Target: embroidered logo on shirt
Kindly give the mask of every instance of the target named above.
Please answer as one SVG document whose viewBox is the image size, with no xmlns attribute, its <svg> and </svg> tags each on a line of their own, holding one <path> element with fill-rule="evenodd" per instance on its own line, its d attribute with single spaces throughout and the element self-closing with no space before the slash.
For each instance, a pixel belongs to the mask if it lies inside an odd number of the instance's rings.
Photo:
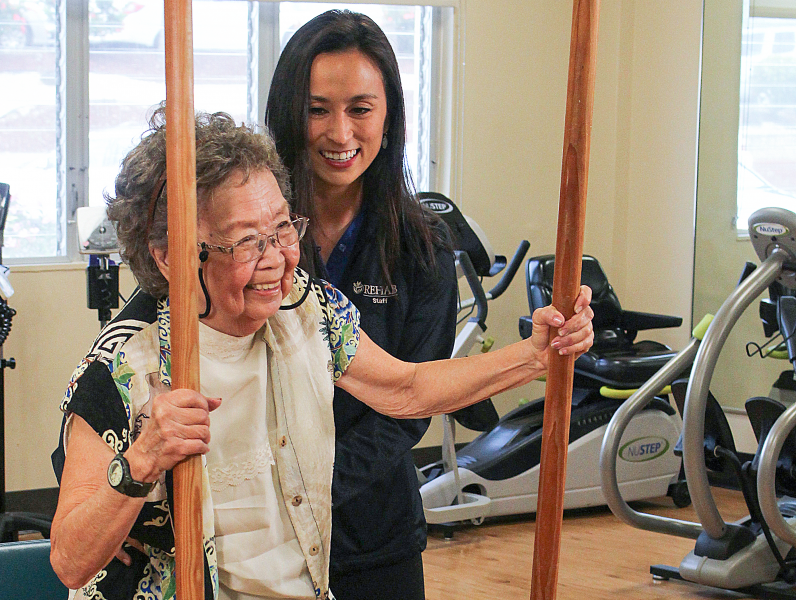
<svg viewBox="0 0 796 600">
<path fill-rule="evenodd" d="M 397 295 L 397 285 L 384 286 L 364 284 L 360 281 L 358 281 L 353 283 L 353 292 L 358 295 L 362 295 L 372 299 L 373 303 L 382 304 L 386 304 L 389 298 Z"/>
</svg>

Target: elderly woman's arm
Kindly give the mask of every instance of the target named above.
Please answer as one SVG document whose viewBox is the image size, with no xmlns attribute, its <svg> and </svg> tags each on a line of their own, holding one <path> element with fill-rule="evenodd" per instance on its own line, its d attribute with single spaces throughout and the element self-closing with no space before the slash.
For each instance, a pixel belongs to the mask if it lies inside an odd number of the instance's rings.
<svg viewBox="0 0 796 600">
<path fill-rule="evenodd" d="M 51 564 L 64 585 L 74 590 L 83 586 L 112 559 L 126 539 L 146 499 L 129 497 L 118 492 L 108 484 L 107 470 L 114 453 L 85 420 L 73 414 L 57 509 L 51 531 Z M 209 440 L 209 412 L 220 404 L 220 399 L 207 399 L 195 392 L 182 389 L 156 397 L 151 418 L 139 437 L 125 452 L 133 479 L 144 482 L 156 481 L 161 473 L 188 456 L 207 452 Z"/>
<path fill-rule="evenodd" d="M 402 362 L 383 351 L 362 332 L 356 354 L 337 384 L 379 412 L 395 417 L 422 417 L 451 412 L 493 395 L 532 381 L 547 372 L 548 354 L 552 350 L 567 355 L 578 356 L 589 349 L 593 343 L 592 312 L 588 305 L 591 298 L 591 290 L 584 286 L 576 302 L 575 315 L 565 323 L 562 315 L 552 306 L 539 309 L 533 313 L 533 334 L 530 338 L 493 352 L 457 359 L 414 364 Z"/>
</svg>

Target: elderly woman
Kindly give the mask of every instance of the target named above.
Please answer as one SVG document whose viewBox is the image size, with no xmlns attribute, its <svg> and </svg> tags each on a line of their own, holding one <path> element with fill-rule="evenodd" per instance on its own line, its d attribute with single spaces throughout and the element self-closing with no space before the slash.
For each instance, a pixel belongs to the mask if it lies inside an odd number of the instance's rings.
<svg viewBox="0 0 796 600">
<path fill-rule="evenodd" d="M 196 116 L 199 279 L 203 290 L 199 325 L 201 392 L 170 389 L 170 367 L 164 111 L 153 115 L 150 131 L 124 160 L 108 213 L 117 224 L 121 250 L 141 288 L 102 333 L 73 375 L 62 404 L 65 415 L 60 444 L 52 458 L 62 487 L 52 529 L 52 564 L 59 577 L 82 598 L 173 598 L 175 589 L 171 509 L 173 502 L 171 468 L 187 456 L 205 454 L 203 507 L 206 598 L 246 600 L 257 598 L 332 598 L 328 585 L 332 465 L 334 452 L 333 385 L 340 386 L 382 413 L 397 417 L 419 417 L 451 411 L 543 375 L 549 350 L 576 355 L 590 348 L 592 340 L 590 290 L 583 289 L 569 322 L 551 306 L 535 312 L 533 337 L 492 353 L 463 359 L 417 364 L 403 363 L 384 352 L 360 329 L 357 309 L 332 286 L 296 268 L 307 219 L 290 213 L 288 176 L 269 137 L 237 125 L 224 113 Z"/>
</svg>

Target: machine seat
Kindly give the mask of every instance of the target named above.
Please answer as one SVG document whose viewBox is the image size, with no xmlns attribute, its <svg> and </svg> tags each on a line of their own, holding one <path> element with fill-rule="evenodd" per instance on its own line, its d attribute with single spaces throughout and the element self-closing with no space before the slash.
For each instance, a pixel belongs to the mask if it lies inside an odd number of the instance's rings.
<svg viewBox="0 0 796 600">
<path fill-rule="evenodd" d="M 652 341 L 635 341 L 638 331 L 658 328 L 679 327 L 682 323 L 682 318 L 672 316 L 624 310 L 597 259 L 588 255 L 583 255 L 581 283 L 590 287 L 593 293 L 591 306 L 595 314 L 593 321 L 595 340 L 590 351 L 578 358 L 575 364 L 576 377 L 582 384 L 584 379 L 592 381 L 592 385 L 606 385 L 620 389 L 632 389 L 640 386 L 669 361 L 676 353 L 666 345 Z M 529 258 L 526 264 L 527 295 L 531 312 L 552 302 L 552 295 L 555 258 L 552 254 Z M 520 335 L 525 339 L 532 334 L 531 316 L 520 317 Z"/>
<path fill-rule="evenodd" d="M 598 347 L 597 351 L 591 350 L 577 359 L 575 365 L 575 371 L 582 376 L 597 380 L 604 384 L 617 389 L 631 389 L 638 388 L 651 377 L 677 354 L 667 346 L 653 341 L 642 341 L 623 348 L 601 351 Z"/>
</svg>

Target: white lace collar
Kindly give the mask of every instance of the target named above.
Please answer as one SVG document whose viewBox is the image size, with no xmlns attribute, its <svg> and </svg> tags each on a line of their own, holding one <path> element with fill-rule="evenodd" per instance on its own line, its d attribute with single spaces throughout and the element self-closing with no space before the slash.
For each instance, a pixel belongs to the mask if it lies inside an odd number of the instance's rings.
<svg viewBox="0 0 796 600">
<path fill-rule="evenodd" d="M 200 322 L 199 323 L 199 337 L 200 351 L 201 355 L 216 361 L 225 362 L 236 362 L 246 356 L 252 347 L 257 332 L 251 334 L 243 337 L 232 336 L 218 331 Z"/>
</svg>

